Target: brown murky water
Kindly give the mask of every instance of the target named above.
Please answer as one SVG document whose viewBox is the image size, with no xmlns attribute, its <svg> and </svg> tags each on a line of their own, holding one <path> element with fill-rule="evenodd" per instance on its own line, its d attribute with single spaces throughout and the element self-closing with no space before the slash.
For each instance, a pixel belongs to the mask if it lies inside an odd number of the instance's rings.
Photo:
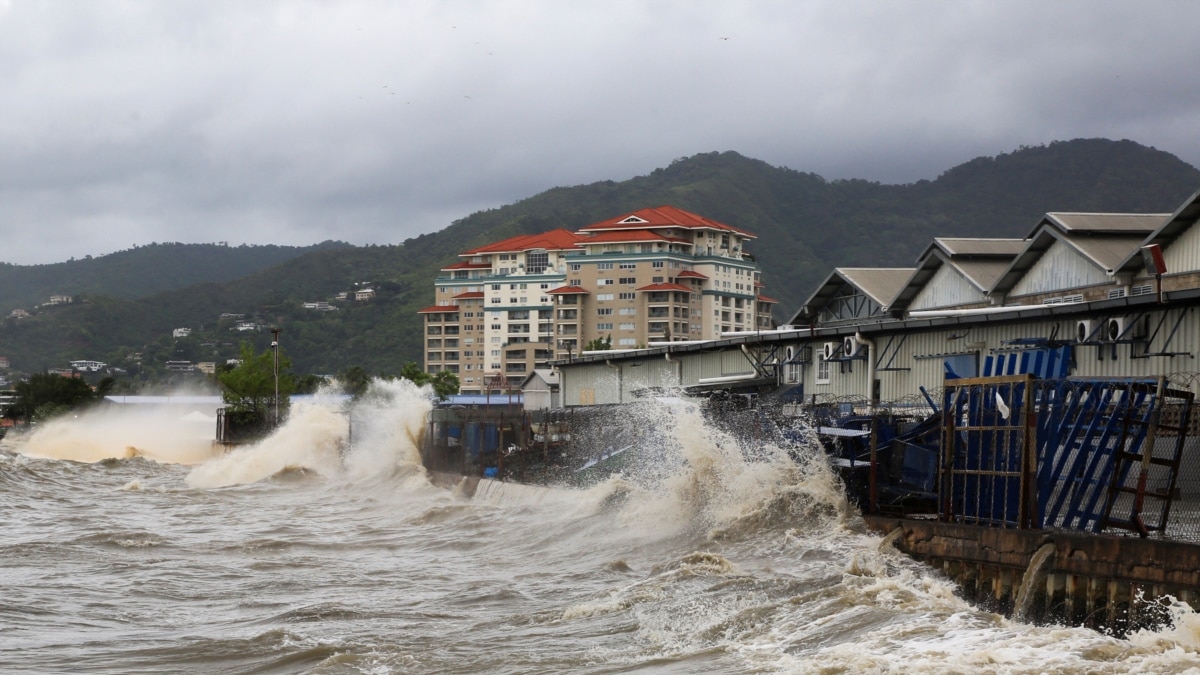
<svg viewBox="0 0 1200 675">
<path fill-rule="evenodd" d="M 31 437 L 6 440 L 0 455 L 0 672 L 480 673 L 761 673 L 1051 673 L 1200 672 L 1200 618 L 1179 606 L 1174 627 L 1120 641 L 1085 629 L 1024 625 L 972 607 L 955 596 L 953 585 L 866 535 L 819 460 L 799 467 L 774 447 L 745 452 L 687 408 L 647 409 L 659 433 L 641 465 L 590 489 L 558 489 L 485 482 L 471 499 L 428 483 L 411 442 L 429 405 L 413 390 L 390 384 L 356 430 L 354 448 L 343 458 L 336 449 L 345 436 L 345 418 L 321 404 L 297 410 L 285 430 L 258 446 L 213 459 L 204 440 L 163 419 L 110 412 L 51 424 Z"/>
</svg>

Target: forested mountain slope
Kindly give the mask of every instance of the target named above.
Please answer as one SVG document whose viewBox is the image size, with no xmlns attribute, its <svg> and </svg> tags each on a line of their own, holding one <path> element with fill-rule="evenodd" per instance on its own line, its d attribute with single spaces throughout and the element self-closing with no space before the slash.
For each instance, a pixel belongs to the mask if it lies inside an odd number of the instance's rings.
<svg viewBox="0 0 1200 675">
<path fill-rule="evenodd" d="M 129 287 L 104 276 L 78 286 L 92 301 L 51 309 L 19 322 L 7 319 L 0 328 L 0 355 L 8 355 L 16 368 L 30 370 L 80 357 L 114 361 L 132 351 L 143 351 L 143 369 L 170 356 L 200 360 L 224 358 L 241 339 L 270 341 L 265 333 L 238 333 L 217 319 L 223 313 L 238 313 L 284 330 L 283 342 L 298 371 L 330 373 L 358 364 L 373 372 L 398 372 L 404 361 L 421 361 L 422 345 L 417 310 L 432 301 L 435 274 L 461 251 L 515 234 L 580 227 L 646 206 L 672 205 L 752 231 L 759 238 L 748 247 L 763 266 L 767 294 L 780 299 L 780 319 L 796 308 L 834 266 L 909 266 L 934 236 L 1025 236 L 1046 211 L 1169 212 L 1200 187 L 1200 171 L 1172 155 L 1128 141 L 1085 139 L 1028 147 L 994 157 L 979 158 L 953 168 L 932 180 L 892 186 L 860 180 L 828 181 L 815 174 L 780 168 L 731 152 L 702 154 L 676 161 L 645 176 L 549 190 L 510 205 L 472 214 L 440 231 L 410 239 L 397 246 L 348 247 L 331 243 L 248 275 L 141 296 L 111 290 Z M 300 303 L 329 299 L 364 282 L 377 292 L 369 302 L 340 302 L 337 312 L 303 310 Z M 182 341 L 169 339 L 172 327 L 193 327 L 197 336 Z M 160 265 L 183 267 L 166 256 Z"/>
</svg>

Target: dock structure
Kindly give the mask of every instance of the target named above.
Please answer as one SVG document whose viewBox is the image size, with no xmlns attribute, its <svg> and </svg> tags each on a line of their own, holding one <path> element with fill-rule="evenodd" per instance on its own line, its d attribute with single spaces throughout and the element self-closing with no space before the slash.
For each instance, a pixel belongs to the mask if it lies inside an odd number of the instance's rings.
<svg viewBox="0 0 1200 675">
<path fill-rule="evenodd" d="M 1086 625 L 1119 633 L 1165 622 L 1170 598 L 1189 603 L 1200 598 L 1200 502 L 1190 487 L 1185 497 L 1181 485 L 1194 482 L 1200 467 L 1192 392 L 1171 388 L 1164 376 L 1156 380 L 1084 379 L 1080 378 L 1038 379 L 1028 375 L 948 380 L 940 397 L 940 410 L 923 425 L 904 432 L 886 414 L 842 418 L 852 423 L 821 429 L 869 528 L 885 535 L 899 550 L 939 568 L 960 584 L 964 595 L 984 606 L 1025 620 Z M 837 431 L 869 431 L 856 436 Z"/>
</svg>

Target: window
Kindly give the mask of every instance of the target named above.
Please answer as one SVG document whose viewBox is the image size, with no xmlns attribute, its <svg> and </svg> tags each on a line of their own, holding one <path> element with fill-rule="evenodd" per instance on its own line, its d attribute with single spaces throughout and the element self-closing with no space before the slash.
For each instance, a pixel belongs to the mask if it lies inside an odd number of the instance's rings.
<svg viewBox="0 0 1200 675">
<path fill-rule="evenodd" d="M 653 261 L 652 266 L 655 269 L 660 269 L 664 267 L 664 261 Z"/>
<path fill-rule="evenodd" d="M 636 339 L 632 338 L 621 338 L 617 341 L 619 346 L 632 346 L 636 345 Z"/>
<path fill-rule="evenodd" d="M 596 281 L 598 286 L 613 285 L 614 281 L 613 279 L 600 279 Z"/>
<path fill-rule="evenodd" d="M 619 283 L 623 285 L 633 285 L 637 284 L 636 277 L 623 277 L 619 279 Z"/>
<path fill-rule="evenodd" d="M 501 300 L 501 298 L 497 297 L 492 297 L 490 300 L 490 304 L 500 304 Z"/>
<path fill-rule="evenodd" d="M 531 274 L 542 274 L 548 266 L 548 253 L 543 250 L 534 250 L 526 253 L 526 273 Z"/>
<path fill-rule="evenodd" d="M 664 277 L 660 276 L 654 276 L 656 277 L 652 277 L 652 283 L 663 283 L 664 281 Z"/>
<path fill-rule="evenodd" d="M 501 285 L 499 284 L 492 284 L 491 286 L 491 290 L 494 291 L 500 291 L 501 289 Z"/>
<path fill-rule="evenodd" d="M 581 267 L 581 264 L 577 263 L 572 263 L 568 266 L 570 271 L 580 271 Z"/>
<path fill-rule="evenodd" d="M 828 384 L 831 380 L 831 375 L 830 362 L 825 360 L 823 352 L 822 354 L 816 354 L 817 363 L 816 378 L 816 384 Z"/>
<path fill-rule="evenodd" d="M 614 323 L 607 323 L 601 322 L 603 323 L 597 323 L 596 326 L 597 331 L 612 331 Z"/>
<path fill-rule="evenodd" d="M 636 269 L 636 263 L 630 262 L 624 262 L 619 264 L 619 269 L 628 270 Z"/>
<path fill-rule="evenodd" d="M 618 295 L 620 300 L 632 300 L 636 298 L 636 293 L 632 292 L 623 292 Z"/>
<path fill-rule="evenodd" d="M 613 314 L 613 308 L 600 308 L 596 310 L 598 316 L 608 316 Z"/>
<path fill-rule="evenodd" d="M 602 270 L 611 270 L 614 268 L 614 264 L 610 262 L 603 262 L 597 264 L 597 269 Z"/>
<path fill-rule="evenodd" d="M 610 301 L 614 299 L 614 295 L 611 293 L 607 293 L 603 294 L 598 294 L 595 298 L 599 301 Z"/>
<path fill-rule="evenodd" d="M 635 323 L 619 323 L 619 329 L 628 331 L 631 330 L 635 330 Z"/>
<path fill-rule="evenodd" d="M 618 310 L 618 314 L 628 316 L 636 316 L 636 308 L 625 307 Z"/>
</svg>

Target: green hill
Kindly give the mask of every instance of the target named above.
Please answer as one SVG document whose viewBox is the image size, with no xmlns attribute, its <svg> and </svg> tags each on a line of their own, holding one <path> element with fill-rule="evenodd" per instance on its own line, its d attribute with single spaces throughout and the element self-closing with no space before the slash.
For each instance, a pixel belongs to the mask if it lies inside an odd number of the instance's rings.
<svg viewBox="0 0 1200 675">
<path fill-rule="evenodd" d="M 0 262 L 0 316 L 18 308 L 27 308 L 44 303 L 53 295 L 101 295 L 127 299 L 136 299 L 205 282 L 217 282 L 238 279 L 313 251 L 346 248 L 349 244 L 329 241 L 313 246 L 229 246 L 218 244 L 154 243 L 107 255 L 51 264 L 23 266 Z"/>
<path fill-rule="evenodd" d="M 1128 141 L 1089 139 L 1053 143 L 969 161 L 933 179 L 905 185 L 888 185 L 858 180 L 827 181 L 818 175 L 777 167 L 730 152 L 702 154 L 676 161 L 643 177 L 553 189 L 510 205 L 473 214 L 437 232 L 410 239 L 399 246 L 324 246 L 248 275 L 142 295 L 112 292 L 122 285 L 101 276 L 78 291 L 88 302 L 49 308 L 23 321 L 5 320 L 0 329 L 0 355 L 9 356 L 14 368 L 29 371 L 83 357 L 130 365 L 154 374 L 169 357 L 216 361 L 234 355 L 237 341 L 250 339 L 263 349 L 270 334 L 236 331 L 223 313 L 245 314 L 247 319 L 283 328 L 282 342 L 298 372 L 332 373 L 357 364 L 372 372 L 397 372 L 405 361 L 421 361 L 421 332 L 416 310 L 432 301 L 434 275 L 462 250 L 516 234 L 579 227 L 642 207 L 669 204 L 750 230 L 759 237 L 750 248 L 763 267 L 767 293 L 781 300 L 781 318 L 798 306 L 834 266 L 907 266 L 934 236 L 1025 236 L 1046 211 L 1163 212 L 1172 210 L 1200 186 L 1200 171 L 1169 154 Z M 372 286 L 377 296 L 368 302 L 339 302 L 337 312 L 304 310 L 300 303 L 328 300 L 340 292 L 352 292 L 360 281 Z M 175 341 L 169 334 L 174 327 L 192 327 L 192 337 Z M 141 351 L 140 365 L 127 356 Z"/>
</svg>

